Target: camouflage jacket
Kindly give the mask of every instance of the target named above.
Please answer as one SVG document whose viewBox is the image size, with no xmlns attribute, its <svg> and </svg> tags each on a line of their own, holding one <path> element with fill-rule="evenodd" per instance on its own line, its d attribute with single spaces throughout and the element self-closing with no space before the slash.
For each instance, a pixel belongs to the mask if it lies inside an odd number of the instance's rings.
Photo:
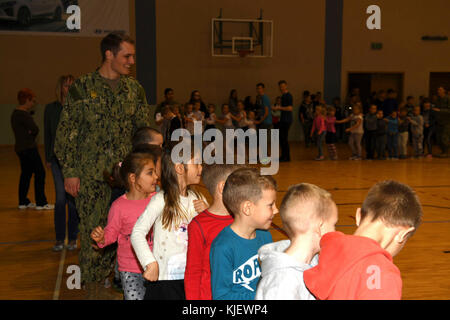
<svg viewBox="0 0 450 320">
<path fill-rule="evenodd" d="M 64 177 L 77 177 L 85 179 L 104 180 L 102 173 L 106 170 L 110 171 L 115 163 L 122 161 L 131 148 L 131 139 L 137 128 L 150 125 L 150 108 L 147 103 L 143 87 L 133 77 L 121 76 L 117 89 L 113 90 L 103 79 L 97 71 L 81 77 L 75 81 L 69 90 L 57 130 L 54 151 L 62 167 Z"/>
</svg>

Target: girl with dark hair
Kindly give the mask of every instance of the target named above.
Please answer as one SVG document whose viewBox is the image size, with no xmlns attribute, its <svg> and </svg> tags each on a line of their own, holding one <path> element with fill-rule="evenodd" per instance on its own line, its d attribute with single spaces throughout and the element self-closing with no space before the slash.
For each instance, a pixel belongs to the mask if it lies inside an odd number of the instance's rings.
<svg viewBox="0 0 450 320">
<path fill-rule="evenodd" d="M 184 275 L 186 263 L 187 245 L 187 226 L 196 215 L 206 209 L 206 199 L 190 186 L 200 183 L 202 168 L 201 164 L 197 164 L 199 160 L 193 150 L 192 144 L 190 161 L 174 162 L 170 151 L 165 152 L 162 157 L 162 172 L 161 182 L 162 190 L 154 196 L 136 224 L 131 235 L 131 243 L 144 271 L 143 276 L 148 281 L 145 300 L 185 300 L 184 283 Z M 154 231 L 154 241 L 153 248 L 150 248 L 145 238 L 152 226 Z"/>
<path fill-rule="evenodd" d="M 250 111 L 255 111 L 256 114 L 258 114 L 258 109 L 257 111 L 254 102 L 253 104 L 252 98 L 251 96 L 247 96 L 244 101 L 245 111 L 249 112 Z"/>
<path fill-rule="evenodd" d="M 205 104 L 202 99 L 199 91 L 197 90 L 195 90 L 191 92 L 191 96 L 189 102 L 189 103 L 193 105 L 197 102 L 200 102 L 200 111 L 205 113 L 206 118 L 207 117 L 209 116 L 208 111 Z"/>
<path fill-rule="evenodd" d="M 126 193 L 113 202 L 109 212 L 107 225 L 104 230 L 101 226 L 96 227 L 91 233 L 91 237 L 101 249 L 116 242 L 118 243 L 117 255 L 120 275 L 125 300 L 143 300 L 145 294 L 144 279 L 142 275 L 143 271 L 132 249 L 130 241 L 130 236 L 133 228 L 137 220 L 147 206 L 150 200 L 155 193 L 156 187 L 158 180 L 156 165 L 161 154 L 160 148 L 155 146 L 153 149 L 149 148 L 130 153 L 123 162 L 116 166 L 113 172 L 114 182 L 124 187 L 127 191 Z M 147 234 L 145 240 L 148 246 L 152 247 L 151 238 Z"/>
</svg>

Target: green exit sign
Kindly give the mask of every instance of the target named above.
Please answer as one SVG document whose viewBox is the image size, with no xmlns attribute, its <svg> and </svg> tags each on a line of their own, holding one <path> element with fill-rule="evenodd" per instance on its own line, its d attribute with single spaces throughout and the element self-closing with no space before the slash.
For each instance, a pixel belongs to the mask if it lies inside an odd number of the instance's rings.
<svg viewBox="0 0 450 320">
<path fill-rule="evenodd" d="M 381 50 L 383 46 L 382 43 L 373 42 L 372 44 L 371 42 L 371 49 L 374 50 Z"/>
</svg>

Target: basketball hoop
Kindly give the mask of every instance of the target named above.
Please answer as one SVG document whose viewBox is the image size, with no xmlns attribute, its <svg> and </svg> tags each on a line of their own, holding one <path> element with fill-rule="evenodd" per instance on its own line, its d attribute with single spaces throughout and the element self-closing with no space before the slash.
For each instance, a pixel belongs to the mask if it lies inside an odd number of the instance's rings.
<svg viewBox="0 0 450 320">
<path fill-rule="evenodd" d="M 238 50 L 239 57 L 243 58 L 250 54 L 254 53 L 254 50 Z"/>
</svg>

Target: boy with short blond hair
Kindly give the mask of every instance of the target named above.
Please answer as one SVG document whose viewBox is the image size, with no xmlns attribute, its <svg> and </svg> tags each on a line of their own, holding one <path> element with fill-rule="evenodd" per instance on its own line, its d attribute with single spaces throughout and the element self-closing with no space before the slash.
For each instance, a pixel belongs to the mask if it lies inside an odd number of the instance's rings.
<svg viewBox="0 0 450 320">
<path fill-rule="evenodd" d="M 274 215 L 278 213 L 275 202 L 277 189 L 276 182 L 271 176 L 262 176 L 257 168 L 243 168 L 235 171 L 228 177 L 223 190 L 223 202 L 234 219 L 233 223 L 229 226 L 224 228 L 212 243 L 210 255 L 211 267 L 211 280 L 212 296 L 214 300 L 253 300 L 258 282 L 261 274 L 257 253 L 260 247 L 272 241 L 271 234 L 267 231 L 270 227 Z"/>
<path fill-rule="evenodd" d="M 304 280 L 308 289 L 317 299 L 326 300 L 373 300 L 377 299 L 390 300 L 401 299 L 402 289 L 402 281 L 400 272 L 393 262 L 393 257 L 400 252 L 408 240 L 416 231 L 422 220 L 422 209 L 419 199 L 413 190 L 408 186 L 395 181 L 384 181 L 377 184 L 370 189 L 361 208 L 356 209 L 356 223 L 358 227 L 354 235 L 345 235 L 339 232 L 331 232 L 323 236 L 320 242 L 321 250 L 318 265 L 304 272 Z"/>
<path fill-rule="evenodd" d="M 312 184 L 303 183 L 290 187 L 284 198 L 280 207 L 280 214 L 284 228 L 290 240 L 285 240 L 263 246 L 258 252 L 261 265 L 261 275 L 256 294 L 255 300 L 315 300 L 314 296 L 307 289 L 303 280 L 303 271 L 317 265 L 320 239 L 322 235 L 335 230 L 335 225 L 338 219 L 338 211 L 330 193 Z"/>
<path fill-rule="evenodd" d="M 194 218 L 188 226 L 188 238 L 187 261 L 184 280 L 185 286 L 186 300 L 212 300 L 211 289 L 210 256 L 211 244 L 217 235 L 227 226 L 231 224 L 233 220 L 223 202 L 222 195 L 225 183 L 229 175 L 242 166 L 237 165 L 217 164 L 212 164 L 203 168 L 202 173 L 202 180 L 213 199 L 212 205 Z"/>
</svg>

